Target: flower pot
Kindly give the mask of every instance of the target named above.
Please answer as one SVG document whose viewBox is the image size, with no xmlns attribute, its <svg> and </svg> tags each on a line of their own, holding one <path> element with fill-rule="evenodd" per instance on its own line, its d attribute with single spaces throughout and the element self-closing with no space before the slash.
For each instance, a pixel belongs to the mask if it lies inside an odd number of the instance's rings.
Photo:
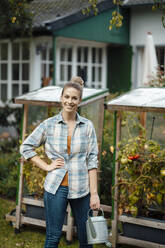
<svg viewBox="0 0 165 248">
<path fill-rule="evenodd" d="M 141 240 L 153 242 L 161 244 L 165 244 L 165 230 L 157 228 L 146 226 L 141 225 L 133 223 L 123 222 L 122 221 L 123 229 L 123 235 L 130 238 L 133 238 Z M 148 220 L 161 223 L 165 223 L 165 221 L 161 220 L 154 219 L 142 217 L 136 217 L 144 220 Z"/>
</svg>

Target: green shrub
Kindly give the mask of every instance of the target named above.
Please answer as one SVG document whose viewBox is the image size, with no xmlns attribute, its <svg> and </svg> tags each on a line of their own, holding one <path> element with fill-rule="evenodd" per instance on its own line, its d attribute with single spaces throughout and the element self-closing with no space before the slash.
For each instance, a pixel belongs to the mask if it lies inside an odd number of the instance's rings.
<svg viewBox="0 0 165 248">
<path fill-rule="evenodd" d="M 10 150 L 10 153 L 2 153 L 1 157 L 0 158 L 0 195 L 2 195 L 8 198 L 15 198 L 16 196 L 17 181 L 18 177 L 17 175 L 18 167 L 18 161 L 20 154 L 19 156 L 18 148 L 14 148 Z"/>
<path fill-rule="evenodd" d="M 99 179 L 99 183 L 100 195 L 101 203 L 109 205 L 111 205 L 112 198 L 111 194 L 112 178 L 113 157 L 113 114 L 112 114 L 107 111 L 105 111 L 105 118 L 104 122 L 103 139 L 102 149 L 101 164 L 101 171 Z"/>
</svg>

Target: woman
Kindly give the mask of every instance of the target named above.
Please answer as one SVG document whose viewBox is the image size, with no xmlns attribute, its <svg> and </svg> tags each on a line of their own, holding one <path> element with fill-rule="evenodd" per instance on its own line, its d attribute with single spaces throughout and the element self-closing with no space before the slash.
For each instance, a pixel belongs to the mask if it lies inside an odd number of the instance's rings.
<svg viewBox="0 0 165 248">
<path fill-rule="evenodd" d="M 25 159 L 29 159 L 38 167 L 48 172 L 44 185 L 44 202 L 46 217 L 46 235 L 45 248 L 57 248 L 61 235 L 68 202 L 70 203 L 75 222 L 77 228 L 78 238 L 80 244 L 80 248 L 91 248 L 92 246 L 87 244 L 86 229 L 85 223 L 87 219 L 87 215 L 89 208 L 96 209 L 100 208 L 100 202 L 97 190 L 97 161 L 98 149 L 96 136 L 93 124 L 88 119 L 84 118 L 77 113 L 77 108 L 81 101 L 83 88 L 82 79 L 78 77 L 75 77 L 69 82 L 65 84 L 61 94 L 62 110 L 59 114 L 42 122 L 21 145 L 20 151 Z M 34 149 L 42 144 L 45 144 L 45 152 L 52 162 L 49 165 L 40 158 L 36 153 Z"/>
</svg>

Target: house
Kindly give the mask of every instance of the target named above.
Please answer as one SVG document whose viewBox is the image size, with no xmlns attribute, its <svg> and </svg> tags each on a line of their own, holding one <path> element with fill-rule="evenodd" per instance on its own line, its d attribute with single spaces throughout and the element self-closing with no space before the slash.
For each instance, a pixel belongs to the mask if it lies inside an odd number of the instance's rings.
<svg viewBox="0 0 165 248">
<path fill-rule="evenodd" d="M 133 52 L 132 61 L 132 88 L 136 88 L 141 86 L 143 71 L 143 64 L 144 48 L 146 40 L 146 36 L 147 32 L 151 32 L 153 37 L 157 55 L 158 64 L 164 67 L 165 63 L 165 29 L 162 24 L 162 12 L 159 10 L 152 11 L 152 6 L 155 0 L 125 0 L 123 6 L 129 9 L 130 15 L 130 44 L 132 48 Z M 164 4 L 165 1 L 163 0 Z"/>
<path fill-rule="evenodd" d="M 82 76 L 85 82 L 86 87 L 101 88 L 109 88 L 111 92 L 116 91 L 125 91 L 130 88 L 131 62 L 132 50 L 129 44 L 129 11 L 123 8 L 124 22 L 122 28 L 109 31 L 109 21 L 115 8 L 112 0 L 98 0 L 98 14 L 94 15 L 92 11 L 87 15 L 83 15 L 82 9 L 86 7 L 88 2 L 87 0 L 35 0 L 30 3 L 30 9 L 34 12 L 33 25 L 33 33 L 31 37 L 18 38 L 10 41 L 10 37 L 0 38 L 0 106 L 4 102 L 24 93 L 37 89 L 43 86 L 52 84 L 61 86 L 74 75 Z"/>
</svg>

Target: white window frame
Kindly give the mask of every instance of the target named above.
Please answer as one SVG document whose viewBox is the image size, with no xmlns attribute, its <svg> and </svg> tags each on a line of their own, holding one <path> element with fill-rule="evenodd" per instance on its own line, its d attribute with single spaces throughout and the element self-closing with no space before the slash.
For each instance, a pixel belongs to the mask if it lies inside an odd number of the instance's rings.
<svg viewBox="0 0 165 248">
<path fill-rule="evenodd" d="M 11 43 L 11 54 L 10 52 L 11 56 L 11 93 L 10 98 L 12 98 L 12 85 L 14 84 L 18 84 L 19 86 L 19 95 L 23 94 L 22 91 L 23 84 L 29 85 L 28 86 L 30 90 L 30 43 L 28 40 L 18 40 Z M 19 50 L 20 56 L 18 60 L 13 60 L 12 57 L 12 44 L 14 43 L 18 43 L 19 45 Z M 13 64 L 19 64 L 19 80 L 13 80 L 12 77 L 12 68 Z M 24 63 L 29 64 L 29 73 L 28 77 L 29 79 L 27 80 L 23 80 L 22 75 L 22 66 Z M 23 60 L 23 56 L 21 55 L 23 55 L 22 50 L 23 52 L 23 43 L 24 43 L 27 42 L 29 43 L 29 59 Z"/>
<path fill-rule="evenodd" d="M 50 78 L 51 76 L 50 84 L 52 84 L 52 75 L 50 75 L 50 71 L 49 69 L 51 64 L 53 68 L 53 59 L 51 61 L 49 56 L 50 50 L 51 48 L 52 52 L 53 53 L 52 41 L 51 43 L 50 43 L 47 45 L 46 45 L 44 49 L 45 49 L 46 53 L 46 59 L 43 59 L 42 56 L 42 51 L 41 54 L 41 79 L 43 76 L 43 68 L 44 64 L 46 66 L 45 69 L 46 72 L 44 76 L 46 78 Z M 52 54 L 52 55 L 53 58 L 53 54 Z M 53 75 L 53 72 L 52 73 Z"/>
<path fill-rule="evenodd" d="M 14 83 L 19 84 L 19 95 L 22 94 L 22 90 L 23 84 L 27 84 L 29 87 L 30 90 L 31 72 L 30 60 L 31 58 L 31 50 L 30 48 L 31 44 L 29 39 L 17 39 L 19 40 L 14 40 L 14 44 L 15 43 L 19 43 L 20 55 L 20 56 L 19 60 L 12 60 L 12 46 L 13 42 L 12 42 L 9 40 L 2 40 L 1 39 L 0 44 L 5 43 L 9 44 L 8 45 L 8 57 L 6 61 L 5 62 L 6 62 L 8 66 L 7 73 L 7 80 L 0 80 L 2 84 L 3 82 L 7 84 L 7 101 L 12 99 L 12 86 Z M 22 43 L 27 42 L 29 43 L 29 59 L 27 60 L 22 60 L 22 48 L 23 50 Z M 19 69 L 19 80 L 12 80 L 12 66 L 14 63 L 18 63 L 20 68 Z M 22 67 L 23 63 L 28 63 L 29 65 L 29 80 L 22 80 Z M 4 104 L 0 98 L 0 106 L 4 106 Z M 1 59 L 0 64 L 4 63 Z M 10 102 L 10 106 L 13 106 L 12 102 L 11 104 Z M 21 45 L 21 49 L 20 47 Z"/>
<path fill-rule="evenodd" d="M 106 50 L 107 44 L 105 43 L 81 40 L 66 38 L 62 37 L 58 37 L 57 39 L 56 60 L 56 68 L 55 77 L 56 85 L 62 86 L 66 83 L 67 79 L 66 76 L 62 82 L 60 79 L 60 67 L 61 63 L 60 58 L 60 50 L 63 46 L 66 47 L 72 47 L 72 61 L 70 62 L 66 61 L 62 63 L 65 65 L 72 65 L 72 70 L 71 74 L 72 76 L 76 76 L 77 72 L 77 67 L 78 65 L 87 66 L 87 72 L 88 76 L 86 84 L 86 87 L 92 88 L 98 88 L 100 85 L 100 88 L 106 88 L 107 69 L 107 65 Z M 77 62 L 77 51 L 78 47 L 88 47 L 88 59 L 87 63 L 85 62 Z M 102 50 L 102 63 L 92 63 L 92 48 L 96 48 L 97 49 L 101 48 Z M 96 81 L 92 82 L 92 69 L 93 65 L 96 68 L 101 67 L 102 69 L 101 81 L 98 81 L 98 77 L 96 74 Z"/>
</svg>

